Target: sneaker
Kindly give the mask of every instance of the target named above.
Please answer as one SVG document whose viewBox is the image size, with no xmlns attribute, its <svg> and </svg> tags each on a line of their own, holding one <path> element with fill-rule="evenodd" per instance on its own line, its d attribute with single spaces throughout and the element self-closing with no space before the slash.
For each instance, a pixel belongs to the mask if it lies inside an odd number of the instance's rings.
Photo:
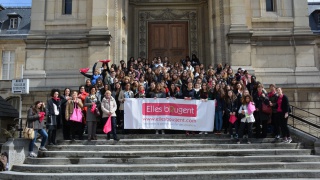
<svg viewBox="0 0 320 180">
<path fill-rule="evenodd" d="M 282 143 L 288 143 L 288 139 L 287 138 L 283 138 L 282 141 Z"/>
<path fill-rule="evenodd" d="M 160 131 L 156 130 L 155 134 L 159 134 L 159 132 Z"/>
<path fill-rule="evenodd" d="M 34 152 L 30 152 L 29 155 L 29 157 L 36 158 L 37 156 Z"/>
<path fill-rule="evenodd" d="M 238 134 L 235 134 L 234 137 L 236 139 L 238 139 Z"/>
<path fill-rule="evenodd" d="M 207 133 L 209 132 L 204 132 L 205 135 L 209 134 Z"/>
<path fill-rule="evenodd" d="M 240 144 L 240 141 L 238 141 L 235 143 Z"/>
<path fill-rule="evenodd" d="M 40 147 L 39 150 L 42 151 L 47 151 L 47 149 L 43 146 L 44 147 Z"/>
<path fill-rule="evenodd" d="M 203 134 L 205 132 L 201 132 L 198 134 Z"/>
<path fill-rule="evenodd" d="M 251 142 L 249 141 L 247 141 L 247 144 L 251 144 Z"/>
<path fill-rule="evenodd" d="M 160 131 L 163 133 L 161 134 L 165 134 L 165 131 L 164 130 Z"/>
<path fill-rule="evenodd" d="M 287 139 L 287 143 L 291 143 L 292 142 L 292 138 L 290 137 L 288 138 Z"/>
</svg>

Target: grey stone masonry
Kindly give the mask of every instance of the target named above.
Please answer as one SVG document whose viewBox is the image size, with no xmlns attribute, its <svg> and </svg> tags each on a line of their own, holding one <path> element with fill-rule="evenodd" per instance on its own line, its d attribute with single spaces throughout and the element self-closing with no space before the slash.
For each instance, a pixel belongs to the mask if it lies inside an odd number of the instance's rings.
<svg viewBox="0 0 320 180">
<path fill-rule="evenodd" d="M 24 164 L 13 165 L 11 171 L 4 172 L 0 173 L 0 178 L 5 180 L 12 179 L 18 180 L 49 179 L 57 180 L 64 179 L 72 180 L 79 179 L 118 179 L 203 179 L 277 179 L 281 178 L 288 179 L 305 178 L 316 179 L 320 177 L 320 156 L 314 154 L 313 148 L 309 146 L 305 147 L 304 142 L 299 139 L 295 140 L 291 143 L 272 143 L 273 138 L 257 139 L 250 139 L 252 144 L 241 143 L 237 144 L 234 139 L 230 139 L 229 135 L 216 135 L 212 134 L 204 135 L 199 134 L 187 136 L 183 134 L 172 134 L 158 135 L 143 134 L 139 135 L 119 135 L 121 141 L 106 140 L 104 135 L 99 135 L 98 140 L 86 141 L 58 141 L 58 145 L 52 146 L 47 146 L 48 150 L 43 152 L 39 151 L 38 158 L 26 158 Z"/>
</svg>

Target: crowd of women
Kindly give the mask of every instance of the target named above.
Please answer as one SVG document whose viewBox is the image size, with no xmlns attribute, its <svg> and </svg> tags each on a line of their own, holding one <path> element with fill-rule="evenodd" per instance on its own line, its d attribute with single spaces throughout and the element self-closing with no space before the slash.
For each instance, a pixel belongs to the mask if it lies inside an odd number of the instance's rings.
<svg viewBox="0 0 320 180">
<path fill-rule="evenodd" d="M 192 58 L 188 56 L 178 62 L 170 62 L 169 57 L 156 57 L 151 61 L 144 59 L 131 57 L 126 63 L 122 59 L 119 65 L 113 64 L 108 60 L 97 61 L 93 66 L 91 75 L 87 70 L 80 69 L 80 73 L 89 79 L 75 91 L 66 87 L 61 95 L 58 89 L 51 90 L 51 97 L 47 102 L 46 107 L 44 102 L 37 101 L 28 112 L 28 126 L 34 128 L 36 133 L 42 134 L 42 142 L 39 150 L 46 151 L 45 144 L 48 138 L 48 145 L 56 145 L 56 128 L 63 127 L 63 139 L 68 140 L 83 139 L 83 132 L 87 131 L 88 141 L 97 139 L 96 132 L 98 122 L 105 123 L 110 118 L 114 140 L 118 140 L 116 130 L 124 127 L 124 103 L 126 98 L 176 98 L 189 100 L 196 99 L 204 101 L 211 100 L 216 100 L 215 111 L 215 117 L 207 119 L 214 122 L 214 134 L 229 133 L 239 144 L 246 134 L 248 144 L 251 137 L 262 138 L 267 138 L 268 127 L 272 127 L 272 133 L 275 137 L 275 141 L 281 141 L 289 144 L 292 140 L 287 126 L 288 116 L 290 109 L 288 99 L 282 92 L 281 88 L 271 84 L 267 91 L 254 75 L 250 75 L 248 71 L 238 67 L 236 73 L 229 64 L 208 65 L 206 68 L 193 53 Z M 43 128 L 44 126 L 40 112 L 45 112 L 47 118 L 46 127 L 48 134 Z M 32 152 L 35 139 L 29 143 L 30 156 L 37 156 Z M 81 109 L 83 115 L 80 120 L 75 114 L 77 109 Z M 106 138 L 110 140 L 110 132 Z M 101 63 L 101 67 L 96 66 Z M 157 135 L 160 130 L 156 130 Z M 209 132 L 199 132 L 205 134 Z M 186 135 L 190 134 L 187 130 Z M 166 133 L 162 130 L 162 134 Z"/>
</svg>

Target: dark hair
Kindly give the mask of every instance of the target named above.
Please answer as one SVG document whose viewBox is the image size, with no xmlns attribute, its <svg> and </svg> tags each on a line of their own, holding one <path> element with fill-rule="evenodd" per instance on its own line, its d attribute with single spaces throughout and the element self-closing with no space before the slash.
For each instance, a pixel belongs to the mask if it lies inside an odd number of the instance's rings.
<svg viewBox="0 0 320 180">
<path fill-rule="evenodd" d="M 52 89 L 50 95 L 52 97 L 53 97 L 55 92 L 58 92 L 59 96 L 60 94 L 60 90 L 58 89 Z"/>
<path fill-rule="evenodd" d="M 83 87 L 85 90 L 85 86 L 84 85 L 80 85 L 82 86 L 79 86 L 79 93 L 81 89 Z"/>
<path fill-rule="evenodd" d="M 91 90 L 94 88 L 97 92 L 97 87 L 95 86 L 91 86 L 93 87 L 90 87 L 89 91 L 91 94 Z"/>
<path fill-rule="evenodd" d="M 249 97 L 251 102 L 252 102 L 252 96 L 250 95 L 245 95 L 242 100 L 242 104 L 247 104 L 246 99 L 248 97 Z"/>
<path fill-rule="evenodd" d="M 71 89 L 70 88 L 65 88 L 63 92 L 63 95 L 65 95 L 65 91 L 68 89 L 69 89 L 71 95 Z"/>
</svg>

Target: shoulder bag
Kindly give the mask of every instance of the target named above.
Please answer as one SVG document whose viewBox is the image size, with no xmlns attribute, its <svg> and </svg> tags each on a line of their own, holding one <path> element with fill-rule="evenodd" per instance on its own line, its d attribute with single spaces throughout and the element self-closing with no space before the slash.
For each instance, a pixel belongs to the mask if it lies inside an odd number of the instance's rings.
<svg viewBox="0 0 320 180">
<path fill-rule="evenodd" d="M 23 134 L 24 138 L 32 140 L 33 138 L 34 140 L 34 129 L 32 128 L 28 128 L 28 124 L 27 126 L 28 122 L 28 119 L 26 122 L 26 125 L 23 131 Z M 34 121 L 33 123 L 33 128 L 34 126 Z"/>
<path fill-rule="evenodd" d="M 262 112 L 268 114 L 268 115 L 272 114 L 272 110 L 271 106 L 267 105 L 266 104 L 262 102 Z"/>
</svg>

